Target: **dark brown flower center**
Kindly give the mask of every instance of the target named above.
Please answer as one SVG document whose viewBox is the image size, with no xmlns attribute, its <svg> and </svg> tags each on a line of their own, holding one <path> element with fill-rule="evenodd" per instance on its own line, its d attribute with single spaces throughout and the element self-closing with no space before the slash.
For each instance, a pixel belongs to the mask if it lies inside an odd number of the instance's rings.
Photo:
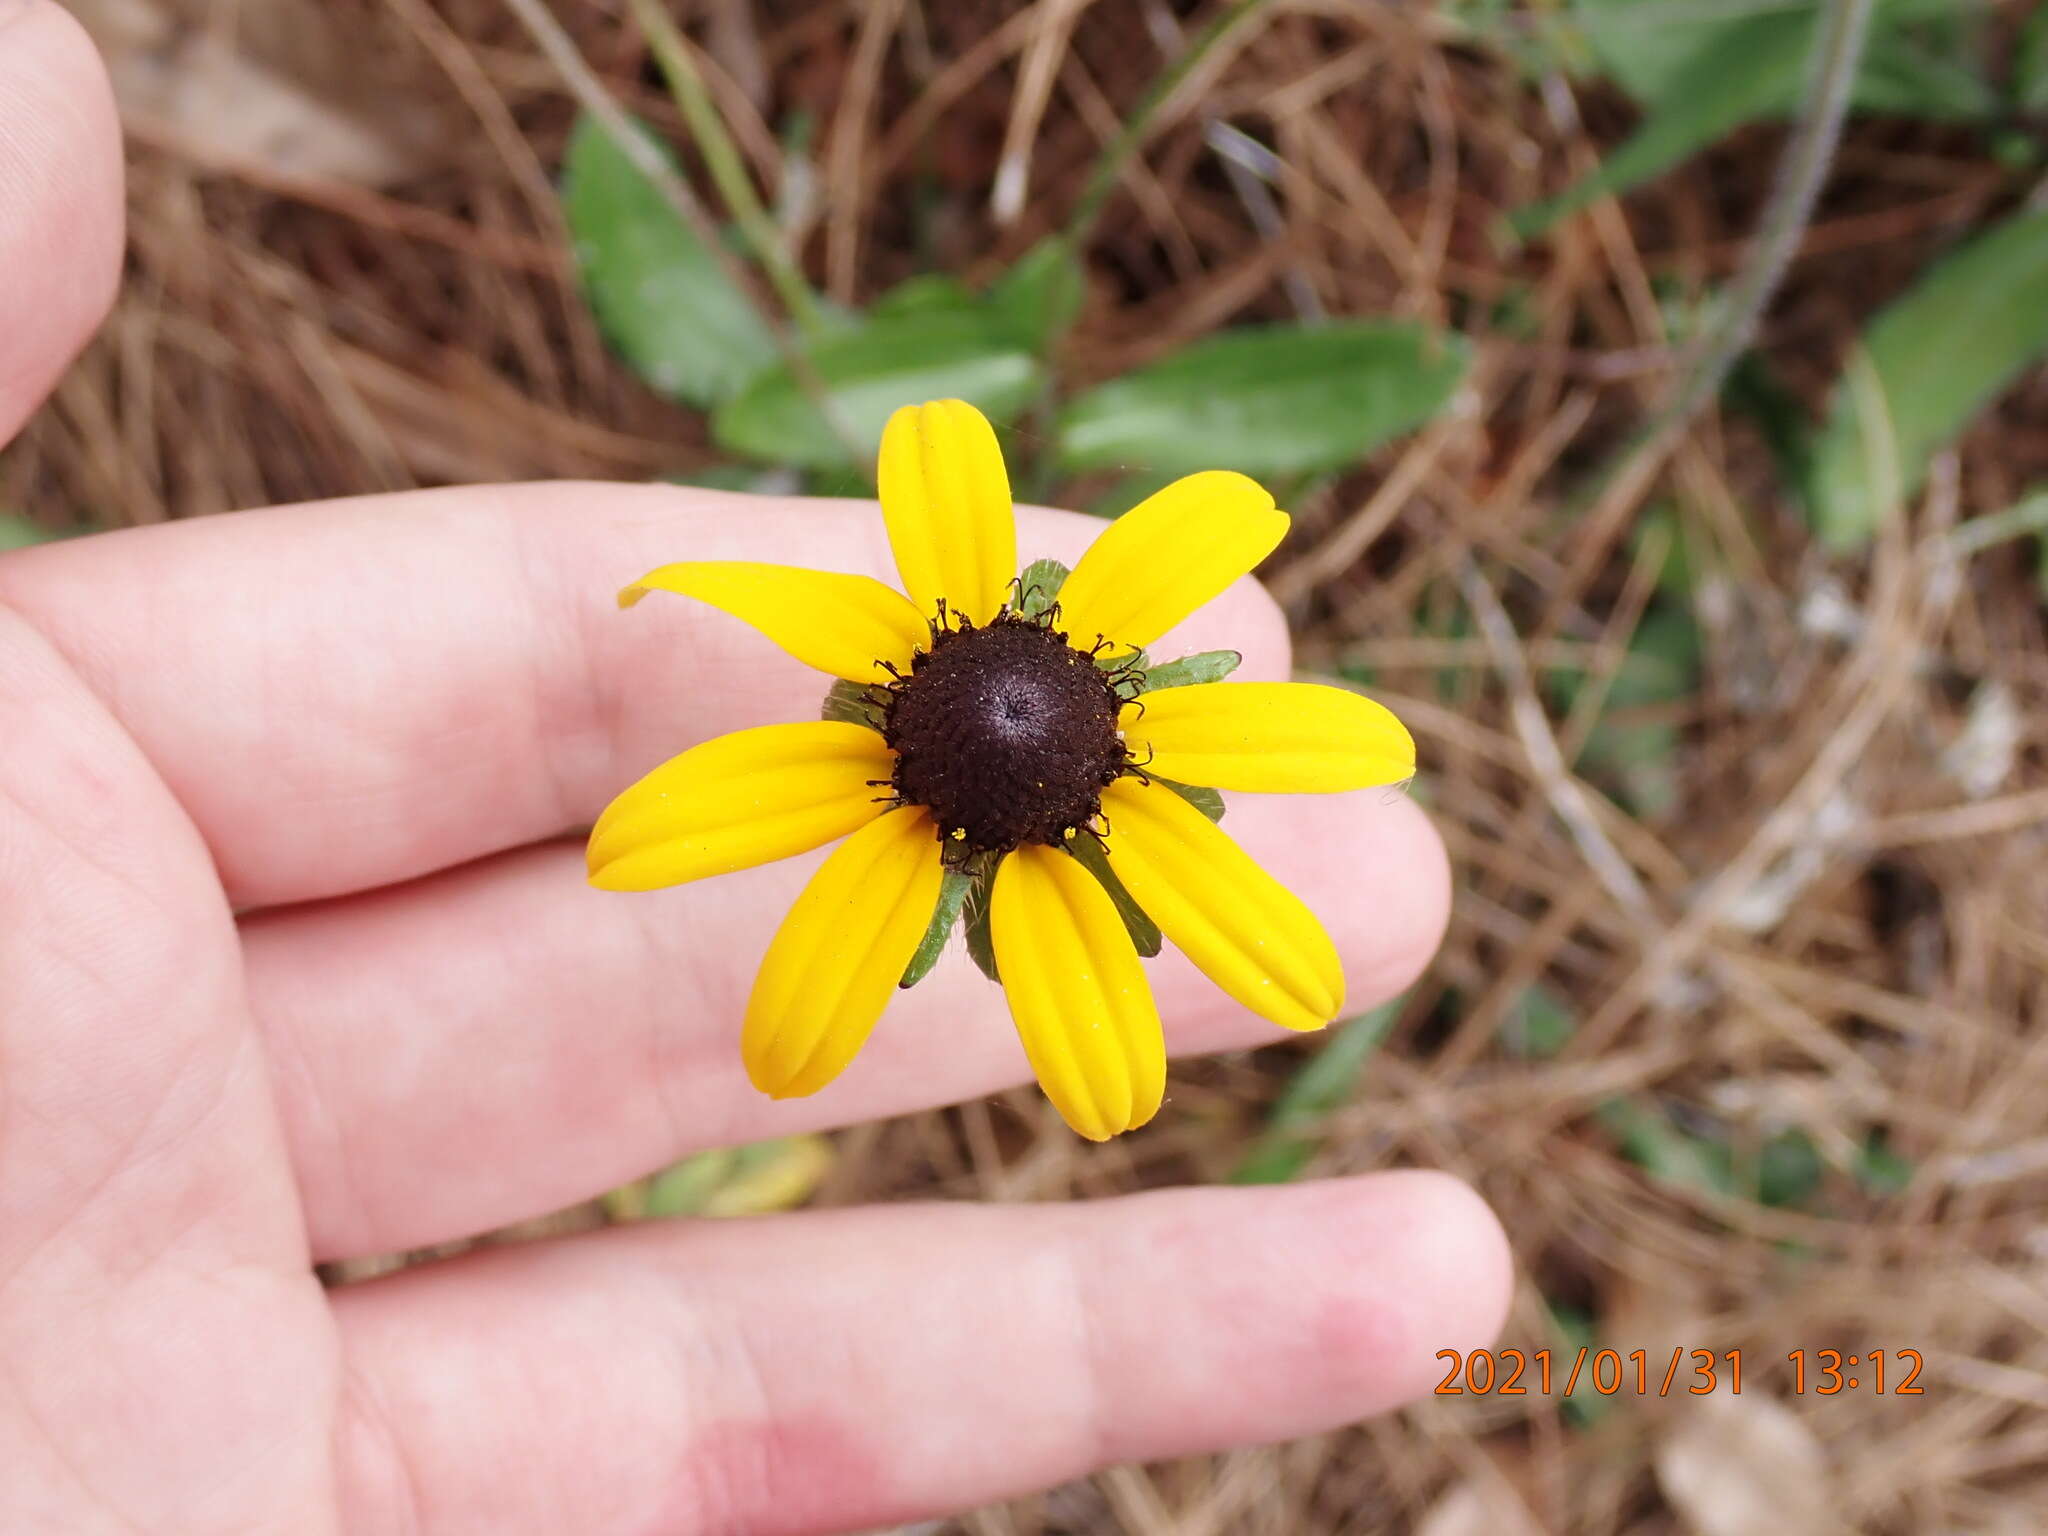
<svg viewBox="0 0 2048 1536">
<path fill-rule="evenodd" d="M 897 755 L 893 786 L 904 802 L 925 805 L 960 855 L 1006 852 L 1028 841 L 1055 845 L 1099 814 L 1101 790 L 1122 772 L 1127 760 L 1115 723 L 1120 700 L 1110 676 L 1045 622 L 1005 612 L 986 626 L 940 629 L 932 645 L 890 689 L 883 734 Z"/>
</svg>

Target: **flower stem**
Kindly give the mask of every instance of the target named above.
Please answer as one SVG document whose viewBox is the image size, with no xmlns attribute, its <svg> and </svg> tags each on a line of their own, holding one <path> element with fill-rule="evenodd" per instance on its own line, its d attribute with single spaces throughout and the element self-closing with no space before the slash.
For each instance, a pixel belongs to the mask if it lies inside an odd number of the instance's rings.
<svg viewBox="0 0 2048 1536">
<path fill-rule="evenodd" d="M 818 333 L 824 317 L 817 298 L 791 258 L 783 238 L 757 194 L 738 149 L 706 87 L 691 46 L 658 0 L 627 0 L 661 68 L 665 80 L 713 180 L 766 277 L 796 324 L 808 334 Z"/>
</svg>

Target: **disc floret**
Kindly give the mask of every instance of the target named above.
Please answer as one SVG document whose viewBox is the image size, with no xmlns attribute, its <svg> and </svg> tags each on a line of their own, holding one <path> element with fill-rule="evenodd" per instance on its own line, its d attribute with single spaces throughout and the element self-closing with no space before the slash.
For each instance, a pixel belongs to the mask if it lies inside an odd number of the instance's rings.
<svg viewBox="0 0 2048 1536">
<path fill-rule="evenodd" d="M 881 731 L 896 760 L 891 785 L 899 802 L 925 806 L 942 834 L 949 862 L 962 866 L 1005 854 L 1028 842 L 1055 846 L 1101 818 L 1101 792 L 1130 766 L 1116 720 L 1125 695 L 1117 677 L 1069 642 L 1053 608 L 1031 616 L 1006 609 L 982 626 L 955 615 L 933 626 L 931 644 L 888 684 Z"/>
</svg>

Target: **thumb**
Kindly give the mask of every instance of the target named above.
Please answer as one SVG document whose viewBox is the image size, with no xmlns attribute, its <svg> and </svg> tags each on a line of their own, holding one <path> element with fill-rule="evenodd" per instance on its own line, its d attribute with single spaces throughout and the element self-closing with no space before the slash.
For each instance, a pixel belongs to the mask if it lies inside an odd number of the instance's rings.
<svg viewBox="0 0 2048 1536">
<path fill-rule="evenodd" d="M 123 231 L 122 170 L 119 122 L 101 62 L 79 24 L 51 0 L 0 0 L 0 445 L 12 436 L 106 315 L 119 273 Z"/>
</svg>

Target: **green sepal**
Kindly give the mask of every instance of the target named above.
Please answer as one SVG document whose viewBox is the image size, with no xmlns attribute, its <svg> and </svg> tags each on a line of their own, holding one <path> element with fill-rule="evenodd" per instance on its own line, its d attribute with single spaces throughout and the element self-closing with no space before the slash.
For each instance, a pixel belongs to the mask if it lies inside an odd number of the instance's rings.
<svg viewBox="0 0 2048 1536">
<path fill-rule="evenodd" d="M 899 988 L 908 989 L 924 978 L 936 964 L 959 917 L 973 878 L 962 871 L 946 870 L 931 919 L 925 934 L 899 982 Z"/>
<path fill-rule="evenodd" d="M 1139 954 L 1146 958 L 1153 958 L 1161 951 L 1162 932 L 1130 894 L 1112 868 L 1102 841 L 1091 831 L 1081 829 L 1063 843 L 1066 851 L 1091 872 L 1106 890 L 1121 917 Z"/>
<path fill-rule="evenodd" d="M 1144 674 L 1149 664 L 1146 652 L 1142 649 L 1117 655 L 1107 655 L 1096 658 L 1096 667 L 1111 672 L 1126 670 Z"/>
<path fill-rule="evenodd" d="M 862 725 L 879 733 L 884 731 L 883 709 L 870 698 L 869 691 L 870 686 L 843 679 L 835 679 L 822 703 L 819 717 L 824 720 Z"/>
<path fill-rule="evenodd" d="M 1219 650 L 1188 655 L 1150 668 L 1143 678 L 1140 691 L 1145 692 L 1163 688 L 1213 683 L 1227 677 L 1242 661 L 1241 653 L 1231 650 Z"/>
<path fill-rule="evenodd" d="M 1147 772 L 1146 776 L 1156 783 L 1173 791 L 1198 809 L 1213 822 L 1220 822 L 1223 818 L 1226 805 L 1220 792 L 1212 788 L 1188 785 Z"/>
<path fill-rule="evenodd" d="M 963 905 L 964 929 L 968 951 L 977 966 L 988 979 L 999 984 L 1001 980 L 996 961 L 989 924 L 989 912 L 995 872 L 1000 863 L 998 859 L 991 861 L 987 868 L 972 878 Z"/>
<path fill-rule="evenodd" d="M 1061 562 L 1048 558 L 1032 561 L 1020 575 L 1016 611 L 1027 617 L 1035 617 L 1048 611 L 1055 603 L 1059 592 L 1071 570 Z"/>
</svg>

